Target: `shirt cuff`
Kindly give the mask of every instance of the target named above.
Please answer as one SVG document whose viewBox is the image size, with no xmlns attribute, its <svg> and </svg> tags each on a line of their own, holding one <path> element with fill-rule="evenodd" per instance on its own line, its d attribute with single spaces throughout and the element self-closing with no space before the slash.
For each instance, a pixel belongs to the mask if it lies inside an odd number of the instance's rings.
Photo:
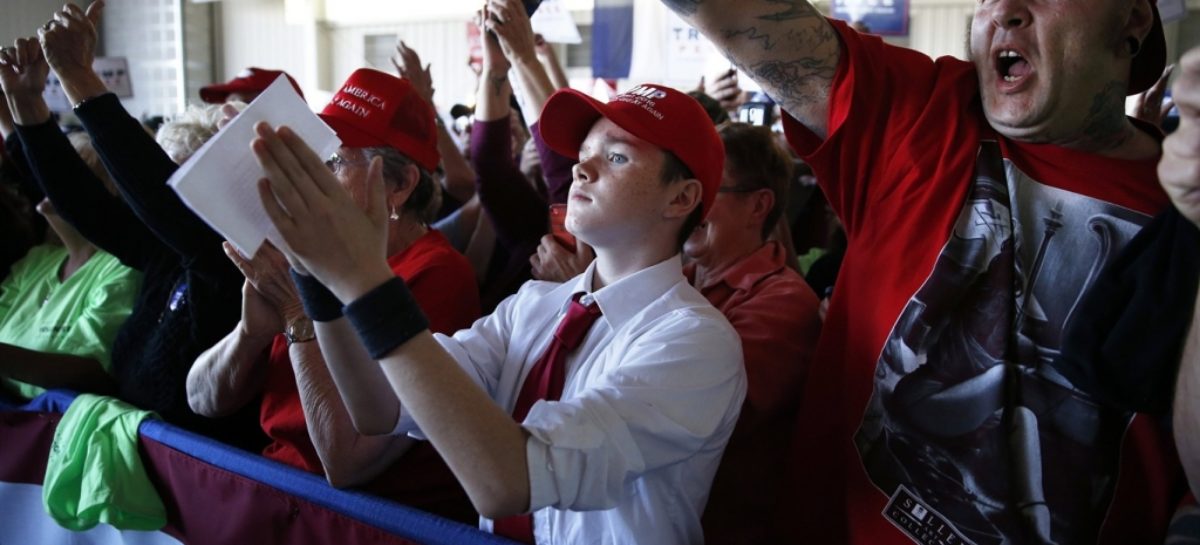
<svg viewBox="0 0 1200 545">
<path fill-rule="evenodd" d="M 555 483 L 555 469 L 549 454 L 549 445 L 531 433 L 526 442 L 527 468 L 529 476 L 530 498 L 530 513 L 558 503 L 559 497 Z"/>
</svg>

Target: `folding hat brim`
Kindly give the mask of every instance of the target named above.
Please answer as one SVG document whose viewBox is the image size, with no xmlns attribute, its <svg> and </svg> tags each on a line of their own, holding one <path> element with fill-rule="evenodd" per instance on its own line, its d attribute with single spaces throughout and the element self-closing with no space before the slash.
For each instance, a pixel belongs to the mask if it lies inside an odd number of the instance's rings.
<svg viewBox="0 0 1200 545">
<path fill-rule="evenodd" d="M 200 90 L 200 97 L 205 102 L 213 104 L 219 104 L 225 102 L 230 94 L 234 92 L 243 90 L 242 86 L 225 83 L 202 87 Z"/>
<path fill-rule="evenodd" d="M 578 160 L 580 148 L 594 124 L 602 117 L 607 119 L 628 132 L 656 146 L 670 150 L 669 142 L 660 142 L 657 137 L 634 116 L 630 115 L 627 110 L 603 103 L 581 92 L 571 89 L 557 91 L 547 102 L 539 119 L 539 127 L 543 140 L 554 151 L 571 159 Z"/>
<path fill-rule="evenodd" d="M 548 99 L 539 118 L 539 129 L 544 142 L 556 153 L 578 161 L 580 147 L 594 123 L 606 113 L 605 105 L 592 97 L 572 89 L 565 89 L 557 92 Z"/>
</svg>

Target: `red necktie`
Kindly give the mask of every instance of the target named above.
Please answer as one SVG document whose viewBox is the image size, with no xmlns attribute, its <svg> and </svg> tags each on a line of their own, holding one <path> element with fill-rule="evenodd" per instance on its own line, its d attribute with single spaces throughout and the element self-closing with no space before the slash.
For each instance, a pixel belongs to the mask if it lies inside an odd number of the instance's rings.
<svg viewBox="0 0 1200 545">
<path fill-rule="evenodd" d="M 524 382 L 513 411 L 515 421 L 522 422 L 535 402 L 542 399 L 556 401 L 560 399 L 565 381 L 567 357 L 579 346 L 601 312 L 595 302 L 585 306 L 579 302 L 580 294 L 576 294 L 572 300 L 566 314 L 558 326 L 548 347 L 531 369 Z M 508 517 L 494 521 L 493 533 L 533 545 L 532 514 L 525 514 Z"/>
</svg>

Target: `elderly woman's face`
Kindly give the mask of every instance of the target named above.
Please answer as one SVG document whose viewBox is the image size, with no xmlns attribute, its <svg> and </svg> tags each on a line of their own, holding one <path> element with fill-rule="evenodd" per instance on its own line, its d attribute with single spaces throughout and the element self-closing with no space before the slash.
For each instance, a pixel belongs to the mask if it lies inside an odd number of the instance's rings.
<svg viewBox="0 0 1200 545">
<path fill-rule="evenodd" d="M 342 186 L 350 192 L 355 202 L 361 206 L 365 206 L 367 191 L 367 175 L 370 162 L 360 148 L 354 148 L 340 147 L 333 157 L 326 163 L 335 175 Z"/>
</svg>

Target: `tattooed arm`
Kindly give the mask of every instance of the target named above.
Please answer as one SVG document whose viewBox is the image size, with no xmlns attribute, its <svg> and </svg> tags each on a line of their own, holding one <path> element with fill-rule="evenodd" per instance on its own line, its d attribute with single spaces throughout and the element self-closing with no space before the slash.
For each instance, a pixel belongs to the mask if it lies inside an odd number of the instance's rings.
<svg viewBox="0 0 1200 545">
<path fill-rule="evenodd" d="M 707 36 L 739 68 L 750 75 L 786 111 L 823 139 L 827 133 L 828 95 L 839 59 L 840 47 L 836 32 L 822 14 L 805 0 L 662 0 L 666 5 Z"/>
</svg>

